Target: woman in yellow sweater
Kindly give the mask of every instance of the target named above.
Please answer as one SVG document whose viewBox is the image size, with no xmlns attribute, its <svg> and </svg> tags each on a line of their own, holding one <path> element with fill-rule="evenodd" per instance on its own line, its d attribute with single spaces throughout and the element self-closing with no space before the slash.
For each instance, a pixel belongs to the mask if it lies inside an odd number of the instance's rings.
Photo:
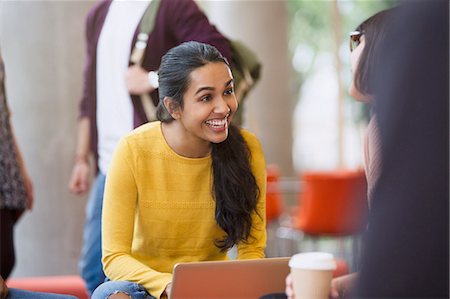
<svg viewBox="0 0 450 299">
<path fill-rule="evenodd" d="M 180 262 L 227 260 L 227 251 L 237 244 L 237 259 L 263 258 L 266 241 L 265 222 L 265 163 L 261 145 L 253 134 L 235 127 L 230 123 L 238 107 L 233 88 L 233 79 L 229 64 L 215 47 L 197 42 L 188 42 L 171 49 L 162 59 L 159 74 L 159 102 L 157 113 L 159 121 L 143 125 L 122 139 L 115 152 L 106 181 L 102 222 L 102 242 L 104 271 L 110 280 L 97 288 L 91 298 L 158 298 L 170 295 L 173 265 Z"/>
</svg>

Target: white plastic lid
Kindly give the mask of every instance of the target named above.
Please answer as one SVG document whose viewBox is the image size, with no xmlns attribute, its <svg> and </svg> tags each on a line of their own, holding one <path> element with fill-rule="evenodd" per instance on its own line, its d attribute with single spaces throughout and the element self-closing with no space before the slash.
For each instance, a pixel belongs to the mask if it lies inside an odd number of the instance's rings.
<svg viewBox="0 0 450 299">
<path fill-rule="evenodd" d="M 321 252 L 310 252 L 306 253 L 302 253 L 296 254 L 292 256 L 289 262 L 289 266 L 292 268 L 310 269 L 321 270 L 336 270 L 336 264 L 333 255 L 329 253 Z"/>
</svg>

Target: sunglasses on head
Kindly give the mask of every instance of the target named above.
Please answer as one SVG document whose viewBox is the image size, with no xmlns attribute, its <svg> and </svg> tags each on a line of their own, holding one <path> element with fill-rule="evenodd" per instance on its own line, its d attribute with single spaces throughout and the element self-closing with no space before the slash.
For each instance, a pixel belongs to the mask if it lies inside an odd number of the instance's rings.
<svg viewBox="0 0 450 299">
<path fill-rule="evenodd" d="M 350 52 L 352 52 L 361 42 L 361 38 L 363 34 L 363 32 L 359 31 L 352 31 L 354 32 L 350 32 Z"/>
</svg>

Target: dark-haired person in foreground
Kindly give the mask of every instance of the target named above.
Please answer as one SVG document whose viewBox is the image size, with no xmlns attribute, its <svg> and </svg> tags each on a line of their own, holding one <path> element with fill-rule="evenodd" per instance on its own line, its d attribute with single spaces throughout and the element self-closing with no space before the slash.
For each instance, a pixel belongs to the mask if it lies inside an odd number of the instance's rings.
<svg viewBox="0 0 450 299">
<path fill-rule="evenodd" d="M 157 298 L 170 295 L 173 265 L 180 262 L 227 260 L 227 251 L 237 244 L 237 259 L 263 258 L 266 243 L 265 220 L 265 187 L 266 174 L 264 156 L 259 142 L 254 135 L 231 124 L 232 119 L 238 107 L 233 87 L 233 77 L 228 63 L 218 50 L 212 46 L 196 42 L 188 42 L 173 48 L 163 57 L 159 71 L 159 104 L 157 108 L 158 121 L 143 125 L 121 140 L 116 150 L 107 176 L 102 220 L 103 250 L 103 262 L 105 273 L 110 280 L 99 286 L 93 293 L 92 299 L 139 298 Z"/>
<path fill-rule="evenodd" d="M 449 298 L 449 74 L 449 1 L 408 1 L 395 17 L 387 32 L 385 41 L 381 47 L 377 70 L 375 92 L 378 96 L 375 108 L 381 137 L 383 167 L 373 195 L 369 229 L 355 298 Z"/>
</svg>

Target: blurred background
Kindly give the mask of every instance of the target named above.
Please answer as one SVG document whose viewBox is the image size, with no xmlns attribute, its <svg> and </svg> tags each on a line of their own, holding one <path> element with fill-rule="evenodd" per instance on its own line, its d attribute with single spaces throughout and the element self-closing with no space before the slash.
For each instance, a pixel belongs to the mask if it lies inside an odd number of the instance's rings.
<svg viewBox="0 0 450 299">
<path fill-rule="evenodd" d="M 244 127 L 254 132 L 261 139 L 267 163 L 278 167 L 283 205 L 285 209 L 295 205 L 301 187 L 299 177 L 302 172 L 314 170 L 361 169 L 363 161 L 363 136 L 369 113 L 368 107 L 351 99 L 347 91 L 350 81 L 348 33 L 369 16 L 380 10 L 394 5 L 395 1 L 382 0 L 372 1 L 199 1 L 213 24 L 228 37 L 241 40 L 259 56 L 263 66 L 261 80 L 240 108 L 244 110 Z M 34 183 L 36 197 L 34 209 L 23 217 L 15 230 L 17 261 L 12 277 L 71 274 L 77 273 L 77 262 L 81 247 L 85 205 L 87 196 L 77 197 L 69 193 L 67 186 L 75 152 L 78 105 L 82 90 L 82 75 L 85 58 L 84 28 L 87 13 L 94 1 L 0 1 L 0 48 L 5 62 L 7 95 L 12 115 L 12 122 L 29 171 Z"/>
</svg>

